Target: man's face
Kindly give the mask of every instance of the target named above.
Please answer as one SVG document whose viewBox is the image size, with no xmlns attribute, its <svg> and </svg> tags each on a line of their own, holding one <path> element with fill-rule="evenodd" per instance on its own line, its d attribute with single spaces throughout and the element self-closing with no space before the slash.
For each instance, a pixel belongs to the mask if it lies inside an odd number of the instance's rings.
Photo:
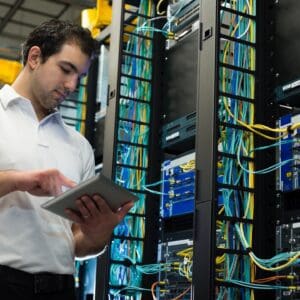
<svg viewBox="0 0 300 300">
<path fill-rule="evenodd" d="M 31 83 L 32 98 L 31 100 L 35 102 L 35 105 L 39 107 L 39 110 L 47 115 L 52 110 L 58 106 L 70 93 L 74 91 L 81 76 L 87 73 L 90 64 L 90 60 L 88 56 L 82 52 L 77 44 L 71 43 L 73 44 L 64 44 L 61 49 L 61 51 L 49 57 L 43 64 L 41 61 L 33 71 L 32 75 L 33 75 Z"/>
</svg>

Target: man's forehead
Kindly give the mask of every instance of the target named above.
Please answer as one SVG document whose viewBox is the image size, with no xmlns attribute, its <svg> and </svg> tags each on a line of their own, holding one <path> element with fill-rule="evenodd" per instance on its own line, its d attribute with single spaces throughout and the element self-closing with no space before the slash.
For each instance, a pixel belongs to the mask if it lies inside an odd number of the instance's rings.
<svg viewBox="0 0 300 300">
<path fill-rule="evenodd" d="M 88 59 L 88 55 L 82 51 L 82 50 L 79 44 L 75 42 L 69 43 L 71 42 L 66 42 L 61 46 L 60 51 L 56 54 L 69 54 L 70 52 L 75 53 L 77 53 L 79 55 L 86 56 Z"/>
</svg>

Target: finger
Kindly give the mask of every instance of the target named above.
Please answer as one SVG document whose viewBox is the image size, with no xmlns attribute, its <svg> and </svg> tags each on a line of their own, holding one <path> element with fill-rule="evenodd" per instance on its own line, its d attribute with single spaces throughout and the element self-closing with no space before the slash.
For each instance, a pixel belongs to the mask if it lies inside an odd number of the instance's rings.
<svg viewBox="0 0 300 300">
<path fill-rule="evenodd" d="M 118 215 L 120 219 L 123 219 L 125 216 L 134 205 L 134 203 L 135 202 L 131 201 L 129 202 L 128 202 L 121 207 L 117 212 Z"/>
<path fill-rule="evenodd" d="M 53 183 L 53 188 L 55 195 L 56 196 L 60 195 L 63 191 L 62 190 L 62 185 L 61 185 L 60 181 L 55 178 L 52 179 Z"/>
<path fill-rule="evenodd" d="M 76 213 L 74 212 L 70 209 L 65 209 L 65 212 L 68 217 L 74 222 L 81 224 L 84 222 L 84 221 L 81 216 L 80 216 Z"/>
<path fill-rule="evenodd" d="M 60 172 L 60 177 L 61 185 L 63 185 L 69 187 L 74 187 L 78 184 L 67 177 L 65 176 L 61 173 Z"/>
<path fill-rule="evenodd" d="M 82 218 L 84 219 L 88 219 L 88 218 L 93 216 L 93 214 L 87 206 L 86 203 L 87 200 L 83 200 L 88 196 L 84 196 L 79 199 L 76 200 L 76 205 L 80 213 Z"/>
<path fill-rule="evenodd" d="M 45 184 L 47 185 L 46 188 L 47 189 L 48 189 L 53 196 L 57 196 L 62 193 L 62 187 L 59 181 L 56 177 L 49 176 L 46 181 Z"/>
<path fill-rule="evenodd" d="M 59 191 L 56 186 L 51 177 L 44 177 L 40 183 L 37 187 L 38 188 L 42 190 L 47 194 L 51 196 L 57 196 L 59 193 Z"/>
<path fill-rule="evenodd" d="M 83 196 L 81 199 L 84 205 L 89 212 L 91 216 L 97 216 L 101 211 L 101 209 L 94 200 L 94 199 L 88 196 Z"/>
<path fill-rule="evenodd" d="M 73 181 L 64 175 L 58 170 L 56 169 L 46 169 L 48 170 L 44 170 L 43 174 L 49 178 L 49 180 L 54 178 L 60 186 L 74 187 L 76 184 L 77 183 Z"/>
<path fill-rule="evenodd" d="M 96 194 L 92 196 L 93 201 L 94 199 L 95 204 L 101 212 L 106 214 L 107 213 L 113 212 L 112 211 L 112 210 L 105 200 L 106 199 L 104 199 L 98 194 Z"/>
<path fill-rule="evenodd" d="M 52 196 L 51 193 L 48 192 L 41 188 L 36 188 L 34 189 L 28 191 L 28 192 L 33 195 L 38 196 Z"/>
</svg>

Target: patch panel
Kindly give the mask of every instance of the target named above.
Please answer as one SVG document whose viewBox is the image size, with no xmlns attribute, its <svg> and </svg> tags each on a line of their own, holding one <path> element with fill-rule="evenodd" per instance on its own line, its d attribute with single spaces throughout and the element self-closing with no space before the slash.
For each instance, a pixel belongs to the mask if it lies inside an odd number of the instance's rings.
<svg viewBox="0 0 300 300">
<path fill-rule="evenodd" d="M 300 188 L 300 130 L 298 129 L 293 132 L 289 133 L 286 137 L 284 137 L 279 145 L 278 154 L 279 163 L 281 163 L 281 166 L 278 172 L 278 181 L 277 186 L 280 191 L 287 192 L 298 189 Z M 279 127 L 284 127 L 289 126 L 300 121 L 300 114 L 294 115 L 289 114 L 284 116 L 279 119 Z"/>
<path fill-rule="evenodd" d="M 168 14 L 169 14 L 172 21 L 171 23 L 170 21 L 170 31 L 176 33 L 181 30 L 184 30 L 186 26 L 187 26 L 194 21 L 199 17 L 199 0 L 184 0 L 182 1 L 178 1 L 172 4 L 168 4 Z"/>
<path fill-rule="evenodd" d="M 162 194 L 160 210 L 161 217 L 166 218 L 194 212 L 195 184 L 195 171 L 194 167 L 195 163 L 195 154 L 191 153 L 173 160 L 168 160 L 163 163 L 162 168 Z"/>
<path fill-rule="evenodd" d="M 276 231 L 276 247 L 277 253 L 286 252 L 293 252 L 300 251 L 300 222 L 295 222 L 297 223 L 292 223 L 284 224 L 277 226 Z M 278 276 L 290 276 L 285 280 L 292 286 L 299 286 L 300 284 L 299 274 L 300 270 L 299 264 L 288 267 L 278 274 Z M 276 300 L 300 300 L 300 292 L 298 291 L 287 290 L 283 291 L 277 291 Z"/>
<path fill-rule="evenodd" d="M 277 86 L 275 89 L 276 100 L 278 103 L 296 106 L 297 107 L 299 107 L 299 103 L 300 83 L 300 79 L 298 78 L 285 84 L 281 86 Z"/>
<path fill-rule="evenodd" d="M 170 150 L 175 153 L 179 150 L 184 147 L 188 147 L 187 143 L 192 145 L 190 146 L 194 146 L 195 135 L 196 127 L 196 113 L 194 112 L 175 120 L 163 126 L 162 133 L 162 148 L 166 150 Z"/>
<path fill-rule="evenodd" d="M 189 260 L 192 255 L 192 248 L 193 244 L 192 240 L 188 239 L 182 240 L 168 241 L 158 244 L 158 263 L 167 263 L 172 264 L 178 266 L 173 269 L 169 271 L 164 271 L 159 273 L 159 281 L 164 283 L 158 290 L 157 295 L 157 299 L 164 299 L 164 300 L 177 298 L 176 297 L 189 289 L 190 285 L 190 279 L 187 277 L 191 276 L 191 269 L 189 274 L 183 271 L 185 267 L 188 269 L 192 266 L 192 261 Z M 189 291 L 179 299 L 187 300 L 192 299 Z"/>
</svg>

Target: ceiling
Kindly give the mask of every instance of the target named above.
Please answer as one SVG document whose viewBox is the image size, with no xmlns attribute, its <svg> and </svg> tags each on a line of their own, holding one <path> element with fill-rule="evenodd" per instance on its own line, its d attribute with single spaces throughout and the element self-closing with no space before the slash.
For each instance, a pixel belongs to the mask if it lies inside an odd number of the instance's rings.
<svg viewBox="0 0 300 300">
<path fill-rule="evenodd" d="M 28 33 L 31 32 L 34 27 L 45 21 L 53 18 L 57 19 L 70 20 L 80 24 L 81 19 L 80 17 L 82 9 L 94 7 L 96 6 L 96 0 L 0 0 L 0 58 L 16 60 L 20 60 L 20 51 L 22 42 L 24 41 Z"/>
</svg>

